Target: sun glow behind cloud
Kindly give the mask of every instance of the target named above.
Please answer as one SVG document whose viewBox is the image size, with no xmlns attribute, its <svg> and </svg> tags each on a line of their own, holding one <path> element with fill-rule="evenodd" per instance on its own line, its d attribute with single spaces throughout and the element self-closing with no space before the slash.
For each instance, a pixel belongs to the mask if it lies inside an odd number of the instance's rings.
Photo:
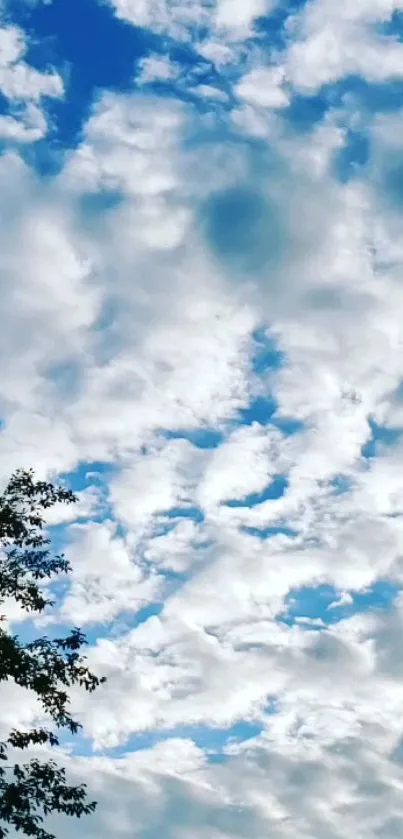
<svg viewBox="0 0 403 839">
<path fill-rule="evenodd" d="M 71 771 L 89 781 L 101 807 L 83 827 L 85 835 L 184 839 L 381 837 L 399 839 L 402 829 L 402 548 L 403 480 L 402 181 L 403 4 L 389 0 L 279 2 L 236 0 L 58 0 L 3 5 L 0 39 L 0 201 L 1 205 L 0 454 L 3 480 L 15 467 L 32 465 L 41 475 L 66 479 L 80 496 L 73 523 L 58 513 L 49 524 L 74 566 L 70 584 L 57 590 L 57 611 L 46 621 L 83 626 L 89 636 L 91 661 L 109 680 L 96 697 L 73 699 L 84 725 L 83 738 L 62 746 Z M 2 721 L 8 725 L 32 720 L 37 710 L 8 687 L 2 699 Z"/>
</svg>

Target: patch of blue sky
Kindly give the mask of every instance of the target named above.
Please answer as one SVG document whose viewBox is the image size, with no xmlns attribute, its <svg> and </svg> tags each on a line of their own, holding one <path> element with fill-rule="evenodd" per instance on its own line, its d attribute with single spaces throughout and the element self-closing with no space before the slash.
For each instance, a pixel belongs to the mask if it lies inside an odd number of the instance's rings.
<svg viewBox="0 0 403 839">
<path fill-rule="evenodd" d="M 13 12 L 13 23 L 21 26 L 27 34 L 29 46 L 26 58 L 31 65 L 42 71 L 54 67 L 62 74 L 66 87 L 66 97 L 62 100 L 52 100 L 46 104 L 53 128 L 52 140 L 59 150 L 71 147 L 79 140 L 83 124 L 96 97 L 101 89 L 128 90 L 132 85 L 136 61 L 157 47 L 158 39 L 149 31 L 138 28 L 117 18 L 109 4 L 91 0 L 52 0 L 52 3 L 16 3 Z M 42 167 L 46 174 L 46 149 L 50 147 L 48 141 L 36 147 L 43 154 Z M 50 148 L 48 156 L 51 171 L 52 156 Z"/>
<path fill-rule="evenodd" d="M 240 425 L 249 426 L 257 422 L 259 424 L 263 426 L 270 424 L 277 409 L 277 404 L 273 397 L 269 396 L 257 396 L 246 407 L 239 410 L 237 418 Z"/>
<path fill-rule="evenodd" d="M 361 176 L 370 159 L 370 142 L 369 137 L 366 131 L 348 130 L 346 134 L 346 140 L 344 146 L 335 153 L 333 164 L 333 169 L 337 177 L 342 183 L 346 183 L 355 177 Z"/>
<path fill-rule="evenodd" d="M 248 526 L 241 526 L 240 531 L 245 533 L 254 537 L 264 540 L 272 538 L 276 536 L 282 535 L 288 538 L 296 538 L 299 532 L 283 524 L 277 524 L 277 525 L 260 528 Z"/>
<path fill-rule="evenodd" d="M 283 366 L 285 359 L 285 355 L 278 347 L 274 338 L 264 326 L 260 326 L 252 332 L 253 350 L 251 362 L 251 367 L 254 374 L 260 376 L 270 370 L 278 370 Z"/>
<path fill-rule="evenodd" d="M 35 616 L 33 616 L 21 621 L 16 621 L 12 623 L 12 633 L 17 636 L 21 643 L 26 644 L 31 642 L 36 639 L 40 635 L 47 634 L 47 632 L 39 632 L 35 622 Z"/>
<path fill-rule="evenodd" d="M 320 620 L 324 622 L 331 622 L 331 613 L 329 613 L 329 606 L 338 599 L 338 595 L 337 591 L 333 586 L 322 584 L 317 586 L 309 586 L 294 590 L 290 592 L 287 598 L 284 614 L 280 616 L 279 620 L 289 625 L 293 625 L 298 618 L 306 618 L 310 620 Z"/>
<path fill-rule="evenodd" d="M 263 730 L 262 724 L 258 722 L 241 720 L 230 726 L 221 728 L 205 726 L 178 726 L 172 729 L 165 730 L 157 730 L 133 735 L 128 741 L 115 749 L 108 750 L 108 754 L 114 757 L 118 757 L 128 752 L 133 752 L 151 748 L 158 743 L 172 739 L 190 739 L 206 753 L 210 756 L 224 754 L 227 747 L 236 743 L 240 744 L 259 736 Z"/>
<path fill-rule="evenodd" d="M 402 12 L 396 9 L 387 20 L 381 22 L 376 25 L 376 30 L 382 35 L 395 39 L 402 40 L 403 38 L 403 16 Z"/>
<path fill-rule="evenodd" d="M 286 47 L 289 41 L 290 37 L 287 25 L 291 17 L 301 11 L 309 0 L 287 0 L 287 2 L 282 2 L 275 4 L 274 8 L 270 14 L 259 16 L 254 23 L 254 33 L 250 41 L 259 46 L 266 46 L 270 52 L 276 53 Z"/>
<path fill-rule="evenodd" d="M 389 80 L 385 82 L 369 82 L 362 77 L 354 75 L 346 77 L 334 85 L 329 87 L 328 95 L 332 104 L 336 107 L 345 103 L 347 96 L 350 103 L 354 104 L 355 111 L 360 109 L 361 117 L 366 113 L 370 119 L 375 113 L 385 113 L 401 109 L 403 94 L 403 81 L 399 79 Z"/>
<path fill-rule="evenodd" d="M 232 508 L 254 507 L 259 505 L 268 500 L 276 500 L 282 497 L 286 492 L 288 484 L 288 478 L 284 475 L 277 475 L 261 492 L 251 493 L 241 499 L 229 499 L 224 502 L 224 506 Z"/>
<path fill-rule="evenodd" d="M 338 474 L 333 477 L 329 483 L 331 489 L 334 495 L 338 496 L 347 493 L 351 489 L 352 485 L 352 480 L 348 475 Z"/>
<path fill-rule="evenodd" d="M 257 423 L 263 426 L 273 425 L 287 435 L 292 435 L 303 429 L 303 423 L 291 417 L 284 417 L 278 414 L 279 405 L 272 393 L 265 393 L 267 386 L 266 380 L 282 368 L 286 362 L 286 356 L 279 348 L 275 339 L 263 325 L 253 331 L 252 338 L 251 371 L 261 385 L 262 392 L 252 397 L 248 405 L 238 410 L 237 414 L 232 423 L 242 426 L 248 426 Z"/>
<path fill-rule="evenodd" d="M 275 399 L 271 396 L 256 396 L 247 407 L 239 410 L 237 416 L 236 423 L 242 426 L 249 426 L 255 423 L 265 426 L 272 425 L 276 427 L 286 435 L 290 436 L 297 433 L 303 429 L 304 425 L 301 421 L 291 417 L 285 417 L 277 415 L 278 405 Z"/>
<path fill-rule="evenodd" d="M 350 591 L 348 601 L 335 605 L 340 599 L 340 593 L 333 586 L 325 584 L 305 587 L 291 591 L 287 599 L 285 612 L 279 617 L 279 621 L 291 626 L 305 619 L 311 628 L 311 621 L 318 621 L 317 629 L 324 625 L 330 626 L 354 615 L 369 611 L 390 608 L 393 604 L 400 590 L 399 586 L 389 580 L 379 580 L 366 590 L 356 592 Z"/>
<path fill-rule="evenodd" d="M 224 435 L 222 431 L 205 426 L 194 429 L 184 428 L 161 430 L 161 434 L 165 439 L 170 440 L 183 439 L 188 440 L 191 444 L 200 449 L 216 449 L 224 440 Z"/>
<path fill-rule="evenodd" d="M 64 473 L 60 475 L 61 480 L 74 492 L 79 492 L 97 483 L 106 483 L 117 470 L 112 464 L 101 461 L 89 461 L 87 462 L 80 462 L 76 469 L 70 472 Z"/>
<path fill-rule="evenodd" d="M 333 623 L 361 612 L 391 608 L 400 591 L 400 587 L 395 583 L 386 579 L 384 580 L 379 580 L 366 590 L 358 592 L 351 592 L 352 603 L 333 607 L 331 610 L 331 622 Z"/>
<path fill-rule="evenodd" d="M 403 433 L 403 428 L 390 428 L 378 425 L 371 417 L 369 423 L 371 435 L 367 442 L 363 446 L 361 450 L 361 454 L 364 459 L 372 459 L 378 454 L 380 449 L 390 447 L 399 441 Z"/>
<path fill-rule="evenodd" d="M 1 91 L 0 94 L 0 114 L 2 115 L 6 115 L 10 114 L 11 110 L 11 106 L 10 101 Z"/>
<path fill-rule="evenodd" d="M 321 93 L 316 95 L 306 96 L 299 94 L 292 95 L 289 106 L 283 112 L 283 116 L 285 121 L 294 132 L 302 133 L 307 132 L 313 128 L 315 124 L 319 123 L 332 105 L 325 94 Z"/>
<path fill-rule="evenodd" d="M 168 520 L 174 520 L 186 519 L 191 520 L 197 523 L 202 523 L 205 517 L 201 509 L 195 506 L 189 505 L 190 506 L 175 507 L 171 509 L 165 514 Z"/>
</svg>

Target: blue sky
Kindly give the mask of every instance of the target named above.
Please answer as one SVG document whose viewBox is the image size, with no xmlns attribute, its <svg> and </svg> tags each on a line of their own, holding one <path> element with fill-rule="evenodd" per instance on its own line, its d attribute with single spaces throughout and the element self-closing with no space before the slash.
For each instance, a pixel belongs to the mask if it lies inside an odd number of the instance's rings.
<svg viewBox="0 0 403 839">
<path fill-rule="evenodd" d="M 45 618 L 46 632 L 77 624 L 87 633 L 89 662 L 109 679 L 95 697 L 72 697 L 83 728 L 80 738 L 63 741 L 61 757 L 79 779 L 88 779 L 101 807 L 83 826 L 84 835 L 188 839 L 337 839 L 346 835 L 400 839 L 403 813 L 401 746 L 402 659 L 403 371 L 402 295 L 403 173 L 403 3 L 397 0 L 121 0 L 5 0 L 0 6 L 0 203 L 1 207 L 0 452 L 3 480 L 17 467 L 33 467 L 40 476 L 66 481 L 79 495 L 73 514 L 57 509 L 49 522 L 56 546 L 63 545 L 73 569 L 68 582 L 55 587 L 56 606 Z M 9 685 L 1 707 L 4 724 L 30 724 L 37 709 Z M 11 613 L 16 630 L 30 635 L 39 625 Z M 62 839 L 70 827 L 59 824 Z"/>
</svg>

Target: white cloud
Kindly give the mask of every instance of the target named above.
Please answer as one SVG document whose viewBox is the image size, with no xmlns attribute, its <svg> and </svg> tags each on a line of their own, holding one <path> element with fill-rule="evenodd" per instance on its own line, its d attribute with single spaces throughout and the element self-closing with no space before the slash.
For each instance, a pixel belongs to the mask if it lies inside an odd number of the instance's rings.
<svg viewBox="0 0 403 839">
<path fill-rule="evenodd" d="M 237 85 L 235 89 L 239 97 L 256 106 L 266 108 L 281 108 L 289 105 L 289 97 L 287 93 L 283 88 L 285 77 L 284 71 L 278 67 L 272 68 L 256 68 L 247 73 L 240 81 Z"/>
<path fill-rule="evenodd" d="M 106 812 L 116 812 L 115 829 L 122 835 L 157 835 L 163 826 L 168 836 L 205 836 L 207 818 L 209 836 L 260 836 L 269 831 L 281 839 L 311 835 L 340 838 L 345 832 L 364 830 L 371 836 L 381 835 L 393 839 L 402 814 L 401 789 L 403 778 L 400 753 L 400 709 L 402 694 L 398 669 L 392 668 L 385 652 L 389 647 L 391 633 L 400 632 L 401 608 L 391 617 L 347 621 L 333 632 L 322 633 L 290 630 L 284 633 L 293 644 L 281 645 L 279 633 L 271 635 L 277 652 L 270 648 L 270 635 L 263 640 L 262 626 L 254 636 L 261 642 L 260 680 L 269 690 L 285 678 L 294 681 L 293 689 L 285 690 L 274 714 L 266 716 L 264 732 L 245 744 L 228 746 L 226 760 L 220 764 L 207 762 L 205 752 L 189 740 L 174 737 L 151 748 L 125 754 L 120 758 L 96 757 L 68 763 L 71 769 L 88 779 L 95 796 L 100 800 L 100 809 L 89 828 L 101 835 L 110 828 Z M 225 695 L 228 688 L 223 650 L 210 643 L 210 655 L 215 651 L 223 675 L 215 689 Z M 243 656 L 237 656 L 239 690 L 242 684 L 252 693 L 251 670 L 242 669 Z M 123 709 L 124 694 L 114 693 L 122 714 L 138 713 L 139 701 Z M 116 670 L 124 664 L 116 649 L 108 652 Z M 166 679 L 176 659 L 165 652 Z M 151 625 L 143 636 L 152 648 L 155 637 Z M 204 659 L 208 648 L 200 645 L 197 660 Z M 141 652 L 137 651 L 138 668 L 145 666 Z M 252 640 L 251 627 L 239 637 Z M 367 642 L 375 636 L 375 644 Z M 108 719 L 104 709 L 102 720 Z"/>
<path fill-rule="evenodd" d="M 398 836 L 401 813 L 400 787 L 402 778 L 400 765 L 388 762 L 385 751 L 361 746 L 358 737 L 346 738 L 340 752 L 328 747 L 315 754 L 305 751 L 295 735 L 290 741 L 290 753 L 283 753 L 273 745 L 249 750 L 249 754 L 233 757 L 230 762 L 220 766 L 206 764 L 200 751 L 187 741 L 177 740 L 117 761 L 89 759 L 82 766 L 102 807 L 87 828 L 101 836 L 112 828 L 110 813 L 114 813 L 113 830 L 122 836 L 145 833 L 148 837 L 157 836 L 162 829 L 168 837 L 225 839 L 246 834 L 254 839 L 269 832 L 278 839 L 303 838 L 311 831 L 326 838 L 340 837 L 346 832 L 362 829 L 371 835 L 382 835 L 391 839 Z M 60 823 L 58 833 L 64 836 L 67 827 Z"/>
<path fill-rule="evenodd" d="M 199 0 L 191 3 L 186 0 L 142 0 L 138 2 L 134 0 L 111 0 L 118 16 L 136 25 L 158 31 L 165 31 L 177 38 L 187 37 L 189 27 L 203 24 L 208 22 L 210 14 L 209 4 L 205 4 L 204 0 Z"/>
<path fill-rule="evenodd" d="M 27 46 L 24 33 L 17 27 L 13 26 L 0 27 L 0 92 L 9 100 L 12 111 L 11 115 L 0 117 L 0 136 L 9 141 L 26 143 L 38 140 L 47 133 L 47 123 L 45 114 L 38 105 L 43 97 L 54 98 L 61 98 L 64 94 L 64 87 L 62 79 L 59 74 L 54 71 L 48 73 L 39 71 L 27 64 L 24 60 L 24 56 Z"/>
<path fill-rule="evenodd" d="M 286 58 L 287 70 L 287 77 L 298 89 L 308 93 L 319 89 L 322 85 L 333 83 L 346 76 L 357 74 L 371 82 L 380 82 L 395 78 L 401 78 L 403 73 L 403 46 L 392 37 L 383 36 L 374 29 L 374 24 L 389 20 L 394 12 L 402 8 L 401 2 L 381 2 L 369 0 L 352 4 L 345 1 L 336 5 L 329 0 L 316 0 L 308 5 L 293 19 L 290 29 L 293 36 Z"/>
<path fill-rule="evenodd" d="M 138 194 L 152 197 L 169 192 L 176 186 L 177 180 L 175 169 L 176 144 L 184 121 L 184 112 L 178 103 L 165 104 L 161 101 L 157 108 L 153 98 L 106 94 L 97 105 L 87 124 L 85 140 L 72 156 L 61 178 L 61 183 L 81 193 L 85 188 L 95 192 L 101 188 L 116 190 L 129 194 Z M 165 155 L 161 153 L 164 147 Z"/>
<path fill-rule="evenodd" d="M 237 35 L 245 36 L 249 32 L 251 25 L 255 18 L 266 15 L 271 11 L 273 4 L 272 0 L 251 0 L 247 3 L 242 2 L 242 0 L 217 0 L 217 5 L 215 13 L 215 24 L 218 30 L 223 29 L 230 33 L 232 36 Z"/>
<path fill-rule="evenodd" d="M 239 0 L 214 0 L 210 2 L 203 0 L 142 0 L 109 0 L 115 9 L 118 16 L 138 26 L 168 33 L 179 39 L 191 37 L 192 28 L 207 27 L 219 35 L 224 33 L 232 39 L 241 39 L 248 35 L 252 29 L 254 20 L 270 12 L 273 7 L 273 0 L 248 0 L 247 4 Z"/>
<path fill-rule="evenodd" d="M 279 62 L 278 74 L 299 92 L 310 94 L 347 76 L 359 74 L 370 82 L 383 82 L 403 77 L 403 49 L 398 39 L 382 35 L 376 27 L 392 18 L 393 14 L 403 9 L 400 0 L 363 0 L 352 5 L 348 0 L 335 4 L 330 0 L 314 0 L 297 11 L 291 10 L 285 24 L 287 45 L 283 52 L 277 48 L 272 57 Z M 276 10 L 277 4 L 271 0 L 220 0 L 210 3 L 181 0 L 110 0 L 119 16 L 134 24 L 168 34 L 179 39 L 192 39 L 199 54 L 212 61 L 223 73 L 229 63 L 235 68 L 241 54 L 254 56 L 247 39 L 253 33 L 256 20 L 267 17 Z M 288 100 L 287 93 L 276 80 L 258 81 L 255 70 L 255 76 L 241 83 L 241 90 L 257 104 L 266 107 L 284 107 Z M 199 44 L 197 34 L 202 28 L 206 33 Z"/>
<path fill-rule="evenodd" d="M 191 504 L 200 469 L 201 454 L 188 441 L 176 440 L 164 445 L 157 445 L 149 454 L 139 458 L 124 471 L 111 484 L 111 502 L 119 519 L 132 529 L 139 538 L 152 522 L 152 517 L 157 513 L 167 513 L 173 508 L 183 508 Z"/>
<path fill-rule="evenodd" d="M 72 567 L 71 587 L 61 609 L 61 617 L 74 624 L 109 623 L 122 612 L 135 613 L 158 597 L 161 589 L 160 582 L 155 574 L 147 574 L 136 561 L 125 541 L 116 535 L 116 526 L 106 520 L 101 524 L 77 524 L 72 531 L 72 542 L 68 547 L 66 555 Z"/>
<path fill-rule="evenodd" d="M 47 128 L 45 117 L 39 108 L 35 105 L 29 103 L 20 118 L 8 115 L 0 117 L 0 136 L 3 141 L 27 143 L 31 143 L 40 139 L 45 135 Z"/>
<path fill-rule="evenodd" d="M 209 510 L 219 504 L 229 500 L 240 499 L 252 493 L 258 493 L 266 487 L 272 478 L 284 468 L 286 458 L 282 457 L 282 435 L 274 429 L 269 430 L 263 429 L 257 423 L 250 427 L 242 427 L 235 431 L 212 455 L 202 479 L 199 484 L 198 495 L 205 509 Z M 242 462 L 242 470 L 238 469 Z"/>
<path fill-rule="evenodd" d="M 198 86 L 190 89 L 190 92 L 196 96 L 199 96 L 205 99 L 211 100 L 212 102 L 216 101 L 227 102 L 228 100 L 228 95 L 223 91 L 216 87 L 209 85 L 199 84 Z"/>
<path fill-rule="evenodd" d="M 142 59 L 139 65 L 139 72 L 136 76 L 136 80 L 137 84 L 148 84 L 157 81 L 169 81 L 175 79 L 180 72 L 180 67 L 172 62 L 168 56 L 162 56 L 152 55 Z"/>
<path fill-rule="evenodd" d="M 205 58 L 217 66 L 220 67 L 224 66 L 233 59 L 233 51 L 230 46 L 218 40 L 210 39 L 198 45 L 198 52 Z"/>
</svg>

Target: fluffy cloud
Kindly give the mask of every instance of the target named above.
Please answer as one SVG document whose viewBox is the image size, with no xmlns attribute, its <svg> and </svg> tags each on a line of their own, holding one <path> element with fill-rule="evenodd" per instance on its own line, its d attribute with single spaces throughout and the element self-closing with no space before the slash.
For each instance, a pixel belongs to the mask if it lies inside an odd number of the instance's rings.
<svg viewBox="0 0 403 839">
<path fill-rule="evenodd" d="M 27 100 L 38 101 L 42 96 L 59 97 L 63 92 L 63 85 L 60 76 L 55 72 L 47 74 L 39 72 L 23 61 L 26 46 L 23 32 L 15 27 L 11 26 L 0 30 L 0 87 L 4 96 L 12 100 Z"/>
<path fill-rule="evenodd" d="M 231 744 L 219 764 L 211 761 L 202 749 L 187 739 L 174 737 L 151 748 L 124 754 L 118 759 L 99 757 L 82 760 L 78 766 L 69 760 L 70 769 L 84 774 L 101 803 L 99 812 L 87 829 L 97 835 L 109 830 L 108 812 L 115 812 L 114 828 L 121 836 L 134 833 L 156 836 L 163 827 L 168 836 L 260 836 L 269 830 L 282 839 L 312 835 L 340 837 L 348 830 L 362 829 L 374 836 L 398 837 L 402 812 L 401 789 L 402 778 L 399 712 L 401 701 L 401 688 L 396 657 L 388 658 L 390 639 L 402 624 L 400 606 L 390 617 L 349 621 L 333 633 L 305 633 L 304 645 L 277 649 L 277 667 L 269 653 L 269 638 L 262 652 L 261 669 L 266 662 L 266 684 L 270 688 L 279 673 L 296 681 L 278 704 L 275 713 L 267 717 L 265 731 L 243 745 Z M 220 691 L 226 693 L 225 680 L 221 679 Z M 124 716 L 134 710 L 120 706 Z M 375 645 L 367 642 L 375 636 Z"/>
<path fill-rule="evenodd" d="M 27 46 L 24 34 L 18 27 L 12 26 L 0 27 L 0 92 L 8 101 L 11 113 L 0 117 L 0 137 L 8 142 L 25 143 L 30 143 L 38 140 L 46 134 L 47 130 L 46 116 L 39 103 L 45 98 L 61 98 L 65 92 L 61 76 L 54 71 L 45 73 L 39 71 L 25 62 L 24 57 Z"/>
<path fill-rule="evenodd" d="M 233 38 L 246 37 L 255 18 L 262 16 L 270 11 L 273 5 L 272 0 L 251 0 L 246 4 L 238 0 L 217 0 L 211 4 L 200 0 L 191 3 L 186 0 L 141 0 L 137 3 L 132 0 L 111 0 L 118 16 L 138 26 L 168 32 L 177 37 L 188 37 L 190 30 L 205 26 L 211 27 L 219 32 L 223 31 Z"/>
<path fill-rule="evenodd" d="M 254 105 L 266 108 L 274 107 L 272 108 L 285 107 L 290 102 L 287 93 L 282 86 L 285 77 L 282 69 L 276 67 L 272 69 L 262 69 L 252 70 L 241 79 L 236 88 L 236 91 L 239 97 Z"/>
<path fill-rule="evenodd" d="M 327 0 L 316 0 L 308 5 L 291 21 L 291 31 L 297 35 L 291 45 L 287 55 L 288 76 L 299 89 L 308 92 L 315 90 L 326 84 L 333 83 L 346 76 L 357 74 L 371 82 L 380 82 L 395 78 L 401 78 L 403 70 L 403 53 L 401 44 L 395 38 L 384 36 L 376 29 L 376 25 L 388 21 L 394 13 L 402 9 L 400 0 L 389 2 L 366 0 L 353 5 L 347 2 L 341 2 L 336 6 Z"/>
</svg>

